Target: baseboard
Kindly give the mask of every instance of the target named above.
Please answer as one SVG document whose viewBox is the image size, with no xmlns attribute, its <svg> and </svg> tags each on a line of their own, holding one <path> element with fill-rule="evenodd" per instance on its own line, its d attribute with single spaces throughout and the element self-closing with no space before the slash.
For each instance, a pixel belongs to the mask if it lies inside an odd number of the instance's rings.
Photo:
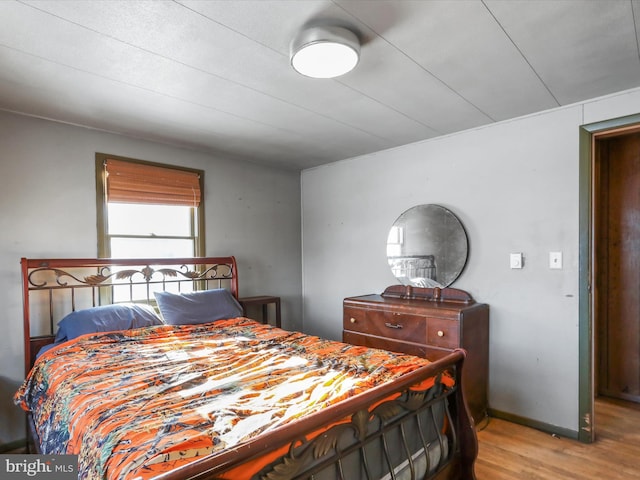
<svg viewBox="0 0 640 480">
<path fill-rule="evenodd" d="M 578 432 L 535 420 L 510 413 L 490 408 L 489 411 L 489 416 L 504 420 L 536 429 L 553 435 L 557 435 L 575 440 L 579 440 Z"/>
<path fill-rule="evenodd" d="M 26 448 L 26 439 L 19 440 L 3 444 L 0 444 L 0 454 L 4 454 L 19 450 L 23 452 Z"/>
</svg>

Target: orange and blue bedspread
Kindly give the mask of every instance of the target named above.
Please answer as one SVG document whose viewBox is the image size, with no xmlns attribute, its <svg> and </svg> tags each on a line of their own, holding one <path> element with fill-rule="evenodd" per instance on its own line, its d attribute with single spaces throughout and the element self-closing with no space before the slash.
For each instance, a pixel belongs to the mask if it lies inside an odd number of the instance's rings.
<svg viewBox="0 0 640 480">
<path fill-rule="evenodd" d="M 430 363 L 424 359 L 340 343 L 264 325 L 245 318 L 237 318 L 201 325 L 172 326 L 166 325 L 125 331 L 86 335 L 65 343 L 43 354 L 16 395 L 16 403 L 32 413 L 43 454 L 79 454 L 79 477 L 89 479 L 150 477 L 200 457 L 232 447 L 256 436 Z"/>
</svg>

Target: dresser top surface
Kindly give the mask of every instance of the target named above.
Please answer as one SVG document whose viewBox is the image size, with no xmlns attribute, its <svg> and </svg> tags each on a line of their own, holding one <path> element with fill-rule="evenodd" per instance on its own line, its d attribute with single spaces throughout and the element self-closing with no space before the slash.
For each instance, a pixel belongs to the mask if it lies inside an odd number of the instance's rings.
<svg viewBox="0 0 640 480">
<path fill-rule="evenodd" d="M 458 312 L 467 310 L 487 308 L 488 305 L 474 302 L 468 303 L 455 301 L 429 300 L 410 298 L 406 298 L 386 297 L 380 294 L 369 294 L 367 295 L 348 297 L 344 299 L 344 306 L 354 306 L 370 308 L 378 308 L 382 309 L 389 308 L 418 309 L 425 310 L 454 311 Z"/>
</svg>

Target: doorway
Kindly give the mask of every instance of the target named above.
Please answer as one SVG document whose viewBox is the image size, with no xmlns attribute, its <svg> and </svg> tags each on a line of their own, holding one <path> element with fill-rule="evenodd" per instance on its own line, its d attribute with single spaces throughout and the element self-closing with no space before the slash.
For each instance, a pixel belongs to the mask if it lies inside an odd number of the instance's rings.
<svg viewBox="0 0 640 480">
<path fill-rule="evenodd" d="M 594 136 L 593 165 L 593 249 L 594 361 L 595 394 L 629 401 L 640 402 L 640 247 L 640 163 L 640 126 L 636 129 L 608 132 Z"/>
<path fill-rule="evenodd" d="M 596 419 L 594 415 L 595 396 L 602 395 L 640 401 L 640 321 L 639 317 L 640 299 L 632 297 L 640 294 L 640 263 L 635 263 L 640 237 L 635 230 L 640 228 L 640 183 L 634 183 L 640 176 L 640 163 L 637 159 L 640 146 L 640 114 L 582 126 L 580 130 L 579 211 L 579 422 L 578 440 L 589 443 L 595 440 Z M 634 360 L 630 362 L 617 353 L 620 348 L 635 349 Z"/>
</svg>

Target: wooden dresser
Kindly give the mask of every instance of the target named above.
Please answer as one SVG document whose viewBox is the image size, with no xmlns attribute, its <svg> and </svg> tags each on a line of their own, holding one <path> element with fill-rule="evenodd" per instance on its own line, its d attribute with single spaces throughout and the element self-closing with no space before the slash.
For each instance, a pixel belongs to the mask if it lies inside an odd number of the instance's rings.
<svg viewBox="0 0 640 480">
<path fill-rule="evenodd" d="M 489 305 L 476 303 L 468 293 L 458 289 L 448 288 L 421 288 L 398 285 L 389 287 L 382 293 L 348 298 L 344 299 L 343 342 L 410 354 L 435 360 L 449 353 L 456 348 L 463 348 L 468 352 L 463 369 L 463 393 L 476 424 L 486 417 L 487 407 L 489 318 Z"/>
</svg>

